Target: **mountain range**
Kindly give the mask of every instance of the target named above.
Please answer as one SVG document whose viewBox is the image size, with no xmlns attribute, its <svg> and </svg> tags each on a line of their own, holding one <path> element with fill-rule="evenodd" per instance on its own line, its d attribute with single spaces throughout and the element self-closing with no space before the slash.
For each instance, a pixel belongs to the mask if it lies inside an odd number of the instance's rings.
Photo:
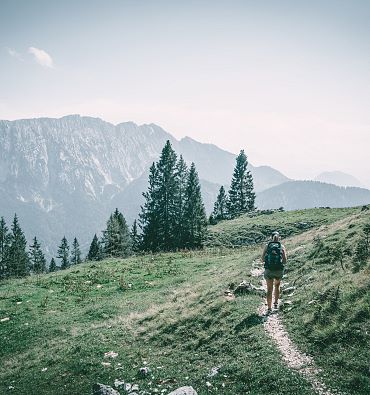
<svg viewBox="0 0 370 395">
<path fill-rule="evenodd" d="M 182 155 L 188 164 L 194 161 L 200 177 L 203 197 L 207 212 L 211 213 L 220 185 L 230 185 L 236 155 L 211 144 L 203 144 L 188 137 L 178 140 L 155 124 L 138 125 L 132 122 L 126 122 L 115 125 L 98 118 L 70 115 L 58 119 L 50 118 L 27 119 L 12 121 L 0 120 L 0 216 L 4 216 L 9 226 L 14 213 L 18 214 L 28 240 L 35 235 L 39 238 L 49 257 L 55 253 L 57 246 L 64 234 L 70 242 L 75 235 L 85 252 L 95 232 L 100 234 L 111 211 L 117 206 L 123 213 L 130 224 L 137 217 L 142 203 L 142 193 L 147 189 L 148 170 L 153 161 L 157 161 L 165 143 L 168 139 L 177 153 Z M 249 163 L 253 177 L 260 207 L 286 206 L 277 202 L 274 188 L 283 188 L 284 194 L 289 195 L 293 185 L 298 185 L 280 172 L 268 166 L 256 167 Z M 339 204 L 351 205 L 370 203 L 366 193 L 360 192 L 361 198 L 350 197 L 340 200 Z M 325 193 L 331 196 L 332 192 L 326 191 L 317 202 L 325 206 Z M 309 189 L 324 188 L 322 183 L 311 183 Z"/>
</svg>

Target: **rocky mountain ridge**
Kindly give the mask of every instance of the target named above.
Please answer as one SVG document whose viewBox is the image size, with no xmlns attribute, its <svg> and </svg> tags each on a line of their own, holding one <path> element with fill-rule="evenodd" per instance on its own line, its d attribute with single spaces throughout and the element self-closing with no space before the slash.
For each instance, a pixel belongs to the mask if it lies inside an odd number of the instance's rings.
<svg viewBox="0 0 370 395">
<path fill-rule="evenodd" d="M 226 185 L 230 182 L 235 161 L 235 155 L 210 144 L 202 144 L 188 137 L 178 140 L 155 124 L 137 125 L 131 121 L 114 125 L 98 118 L 70 115 L 58 119 L 50 118 L 26 119 L 12 121 L 0 120 L 0 196 L 2 203 L 1 213 L 9 222 L 16 211 L 18 213 L 28 238 L 36 234 L 51 251 L 55 251 L 56 245 L 64 234 L 68 239 L 77 236 L 86 248 L 94 233 L 103 229 L 107 216 L 117 205 L 131 221 L 137 216 L 141 194 L 146 189 L 145 176 L 150 164 L 158 159 L 166 140 L 170 140 L 176 152 L 183 155 L 187 162 L 195 162 L 202 184 L 207 210 L 211 210 L 220 184 Z M 283 174 L 269 167 L 255 167 L 249 166 L 255 175 L 255 186 L 258 191 L 288 180 Z M 141 186 L 132 197 L 125 192 L 134 181 Z"/>
</svg>

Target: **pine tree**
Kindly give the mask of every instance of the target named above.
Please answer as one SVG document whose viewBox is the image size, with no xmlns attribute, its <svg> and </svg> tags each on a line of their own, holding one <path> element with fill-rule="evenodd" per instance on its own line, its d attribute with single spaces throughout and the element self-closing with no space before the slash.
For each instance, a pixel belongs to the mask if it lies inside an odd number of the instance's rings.
<svg viewBox="0 0 370 395">
<path fill-rule="evenodd" d="M 142 233 L 142 245 L 144 250 L 155 251 L 166 251 L 175 249 L 177 241 L 176 229 L 177 215 L 177 202 L 178 184 L 176 176 L 176 162 L 177 156 L 168 140 L 163 149 L 159 160 L 156 165 L 154 162 L 150 169 L 148 191 L 143 194 L 145 202 L 141 209 L 141 213 L 139 216 L 139 222 Z"/>
<path fill-rule="evenodd" d="M 19 224 L 17 215 L 15 213 L 14 219 L 12 225 L 12 231 L 10 239 L 9 256 L 9 274 L 12 276 L 21 277 L 25 276 L 29 274 L 30 264 L 29 257 L 26 250 L 27 246 L 27 242 L 23 232 Z"/>
<path fill-rule="evenodd" d="M 232 218 L 254 209 L 255 195 L 253 191 L 253 179 L 251 173 L 247 169 L 248 164 L 247 157 L 242 149 L 236 159 L 236 165 L 234 169 L 231 185 L 228 195 L 229 195 L 228 206 L 228 215 Z"/>
<path fill-rule="evenodd" d="M 158 188 L 157 198 L 158 208 L 158 226 L 157 230 L 159 242 L 158 245 L 158 249 L 164 251 L 169 251 L 175 249 L 176 245 L 176 228 L 177 216 L 176 205 L 176 198 L 178 187 L 176 176 L 176 168 L 177 156 L 168 139 L 163 149 L 157 166 Z"/>
<path fill-rule="evenodd" d="M 97 261 L 101 259 L 101 252 L 100 243 L 96 234 L 95 234 L 91 243 L 89 251 L 87 256 L 87 260 L 92 261 Z"/>
<path fill-rule="evenodd" d="M 70 266 L 69 255 L 69 246 L 67 240 L 64 235 L 61 241 L 61 243 L 59 247 L 58 248 L 58 253 L 57 258 L 60 259 L 61 259 L 61 264 L 60 268 L 63 270 L 69 267 Z"/>
<path fill-rule="evenodd" d="M 30 257 L 31 269 L 33 273 L 38 274 L 46 272 L 46 260 L 41 248 L 40 244 L 38 242 L 36 237 L 34 237 L 33 242 L 34 243 L 30 246 L 30 250 L 29 253 Z"/>
<path fill-rule="evenodd" d="M 154 162 L 150 168 L 149 179 L 149 184 L 147 192 L 144 192 L 143 195 L 145 201 L 143 206 L 141 206 L 141 212 L 139 215 L 139 225 L 141 229 L 142 233 L 142 249 L 145 251 L 156 251 L 158 248 L 158 235 L 157 231 L 158 227 L 158 203 L 157 198 L 158 184 L 157 169 Z"/>
<path fill-rule="evenodd" d="M 110 215 L 110 216 L 107 222 L 107 227 L 103 234 L 103 250 L 105 256 L 118 257 L 127 257 L 131 252 L 131 243 L 130 236 L 127 224 L 125 219 L 122 213 L 121 214 L 117 208 L 114 213 Z"/>
<path fill-rule="evenodd" d="M 188 176 L 188 169 L 186 163 L 181 155 L 176 165 L 176 169 L 175 176 L 177 180 L 177 188 L 175 204 L 176 204 L 176 214 L 175 219 L 176 235 L 175 248 L 183 248 L 185 240 L 184 241 L 185 233 L 184 235 L 185 227 L 184 209 L 186 198 L 186 192 Z"/>
<path fill-rule="evenodd" d="M 54 258 L 52 258 L 49 265 L 49 272 L 54 272 L 58 270 L 58 268 L 56 264 L 56 262 Z"/>
<path fill-rule="evenodd" d="M 9 253 L 11 240 L 11 236 L 6 225 L 6 223 L 3 217 L 1 217 L 0 224 L 0 279 L 8 277 L 10 275 L 9 270 Z"/>
<path fill-rule="evenodd" d="M 185 246 L 189 248 L 202 248 L 206 232 L 207 220 L 204 205 L 202 201 L 199 179 L 194 163 L 192 163 L 189 172 L 186 193 L 186 200 L 184 209 L 185 215 Z"/>
<path fill-rule="evenodd" d="M 256 209 L 255 205 L 255 201 L 256 195 L 254 191 L 254 186 L 253 177 L 250 171 L 247 171 L 247 183 L 246 187 L 247 199 L 247 212 L 250 212 L 255 210 Z"/>
<path fill-rule="evenodd" d="M 214 205 L 214 208 L 211 219 L 213 223 L 217 223 L 218 221 L 223 220 L 227 218 L 227 196 L 225 190 L 223 186 L 221 186 L 218 194 L 217 199 Z"/>
<path fill-rule="evenodd" d="M 141 239 L 139 233 L 138 235 L 137 223 L 136 219 L 135 219 L 131 229 L 131 234 L 130 232 L 132 251 L 134 252 L 138 252 L 140 249 Z"/>
<path fill-rule="evenodd" d="M 71 261 L 71 265 L 76 265 L 81 263 L 81 253 L 78 241 L 76 237 L 75 237 L 72 245 L 71 258 L 70 263 Z"/>
</svg>

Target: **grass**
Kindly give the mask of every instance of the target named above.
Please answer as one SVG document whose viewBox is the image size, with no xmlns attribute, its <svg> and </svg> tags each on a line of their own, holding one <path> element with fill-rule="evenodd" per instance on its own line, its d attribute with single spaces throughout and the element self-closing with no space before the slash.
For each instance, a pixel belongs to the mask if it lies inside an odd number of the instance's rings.
<svg viewBox="0 0 370 395">
<path fill-rule="evenodd" d="M 214 246 L 231 248 L 257 244 L 268 239 L 273 231 L 278 230 L 283 238 L 290 237 L 320 226 L 330 224 L 336 221 L 358 212 L 358 208 L 337 208 L 333 209 L 327 208 L 318 208 L 316 209 L 310 209 L 282 212 L 275 211 L 270 214 L 260 214 L 256 216 L 250 216 L 246 214 L 233 220 L 226 221 L 222 221 L 216 225 L 210 227 L 208 237 L 206 244 L 210 247 Z"/>
<path fill-rule="evenodd" d="M 294 303 L 283 314 L 284 322 L 292 338 L 299 344 L 300 348 L 314 356 L 316 362 L 326 372 L 329 385 L 340 388 L 346 394 L 370 394 L 370 372 L 369 368 L 370 352 L 370 264 L 364 265 L 360 271 L 354 272 L 353 257 L 347 256 L 343 262 L 343 268 L 338 260 L 331 261 L 328 257 L 328 251 L 339 245 L 347 245 L 350 251 L 354 251 L 354 247 L 365 224 L 370 222 L 370 214 L 360 213 L 354 216 L 346 218 L 320 231 L 313 231 L 309 234 L 305 234 L 297 241 L 295 253 L 290 257 L 287 279 L 297 287 L 290 299 Z M 321 245 L 320 252 L 317 251 L 318 240 Z M 317 239 L 318 234 L 321 238 Z"/>
<path fill-rule="evenodd" d="M 192 385 L 199 394 L 217 393 L 222 394 L 313 394 L 312 389 L 297 373 L 285 367 L 277 350 L 265 333 L 259 317 L 255 312 L 262 301 L 260 296 L 251 294 L 229 300 L 223 296 L 229 283 L 248 278 L 252 263 L 260 255 L 261 245 L 234 249 L 214 246 L 203 251 L 160 254 L 83 264 L 61 272 L 23 279 L 6 281 L 0 284 L 0 319 L 8 317 L 8 321 L 0 322 L 1 350 L 0 393 L 35 394 L 91 394 L 92 385 L 98 381 L 112 386 L 116 378 L 136 384 L 148 394 L 164 393 L 183 385 Z M 364 340 L 354 337 L 349 348 L 343 341 L 342 357 L 350 356 L 346 370 L 341 368 L 334 369 L 334 359 L 338 357 L 332 350 L 339 344 L 337 337 L 320 355 L 317 339 L 329 330 L 311 321 L 314 313 L 312 305 L 307 305 L 307 299 L 316 297 L 325 287 L 334 289 L 343 274 L 336 267 L 310 262 L 301 269 L 301 263 L 306 259 L 303 248 L 314 249 L 312 242 L 316 234 L 329 235 L 334 238 L 346 237 L 345 231 L 351 222 L 355 225 L 348 231 L 355 232 L 364 220 L 358 210 L 323 210 L 300 211 L 282 214 L 259 217 L 262 227 L 267 221 L 274 229 L 280 224 L 287 226 L 296 222 L 315 222 L 308 230 L 284 241 L 289 251 L 293 251 L 288 279 L 300 285 L 293 297 L 293 310 L 282 313 L 291 334 L 302 348 L 313 353 L 317 361 L 328 373 L 327 382 L 334 383 L 339 375 L 344 375 L 338 381 L 342 389 L 357 377 L 357 388 L 366 388 L 366 373 L 361 374 L 362 365 L 352 376 L 351 370 L 356 367 L 353 355 L 360 351 L 365 358 Z M 341 301 L 348 297 L 341 308 L 352 312 L 348 318 L 361 317 L 364 326 L 369 323 L 361 308 L 366 305 L 366 296 L 361 290 L 367 286 L 360 273 L 354 274 L 348 269 L 348 275 L 354 283 L 346 289 L 341 287 Z M 138 375 L 139 367 L 148 366 L 151 371 L 145 378 Z M 218 375 L 209 378 L 210 369 L 220 367 Z M 231 222 L 217 225 L 226 234 Z M 116 358 L 103 357 L 110 350 L 119 354 Z M 312 327 L 312 337 L 307 336 L 305 325 Z M 312 276 L 311 287 L 305 286 L 309 279 L 301 276 Z M 360 300 L 357 310 L 349 307 Z M 240 225 L 243 229 L 248 226 L 240 219 Z M 294 308 L 305 313 L 295 314 Z"/>
</svg>

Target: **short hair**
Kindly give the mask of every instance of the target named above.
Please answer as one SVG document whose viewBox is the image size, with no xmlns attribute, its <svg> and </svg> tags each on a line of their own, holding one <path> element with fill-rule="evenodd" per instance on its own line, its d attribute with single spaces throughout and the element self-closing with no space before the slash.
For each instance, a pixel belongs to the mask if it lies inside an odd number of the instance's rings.
<svg viewBox="0 0 370 395">
<path fill-rule="evenodd" d="M 273 233 L 272 231 L 271 238 L 274 240 L 278 240 L 280 236 L 279 232 L 278 231 L 274 231 Z"/>
</svg>

